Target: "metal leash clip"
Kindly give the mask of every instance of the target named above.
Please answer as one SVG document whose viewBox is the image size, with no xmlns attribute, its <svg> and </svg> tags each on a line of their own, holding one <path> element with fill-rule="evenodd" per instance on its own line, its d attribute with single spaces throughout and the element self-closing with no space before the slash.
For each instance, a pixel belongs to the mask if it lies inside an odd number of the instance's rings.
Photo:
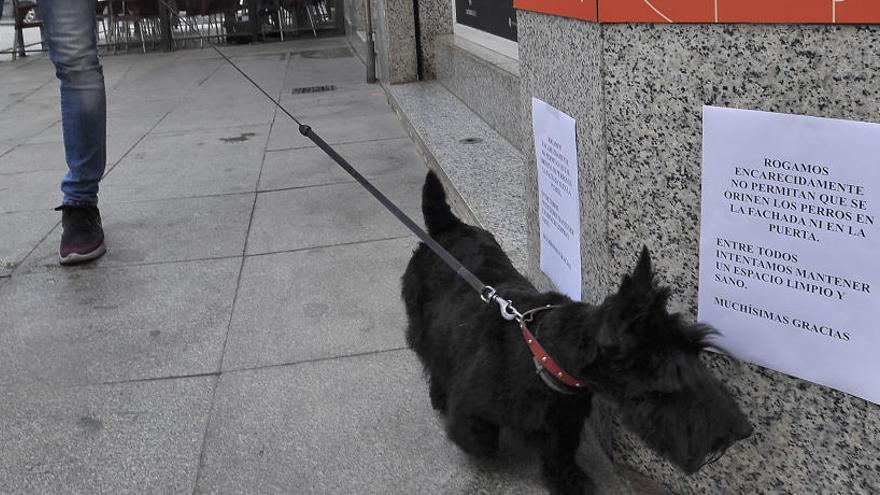
<svg viewBox="0 0 880 495">
<path fill-rule="evenodd" d="M 494 302 L 499 306 L 502 318 L 508 321 L 514 321 L 521 322 L 524 316 L 513 306 L 512 302 L 498 296 L 496 289 L 490 286 L 485 286 L 481 292 L 481 298 L 486 304 Z"/>
</svg>

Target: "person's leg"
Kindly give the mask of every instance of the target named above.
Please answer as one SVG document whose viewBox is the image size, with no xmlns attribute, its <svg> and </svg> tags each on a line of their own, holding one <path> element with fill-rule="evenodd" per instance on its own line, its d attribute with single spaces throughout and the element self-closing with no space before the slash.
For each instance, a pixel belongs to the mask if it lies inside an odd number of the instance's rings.
<svg viewBox="0 0 880 495">
<path fill-rule="evenodd" d="M 98 57 L 95 0 L 40 0 L 39 7 L 45 30 L 50 58 L 55 66 L 60 85 L 63 136 L 68 171 L 61 183 L 63 232 L 60 253 L 62 265 L 86 261 L 99 257 L 105 251 L 103 231 L 97 206 L 99 182 L 104 173 L 106 161 L 106 98 L 103 73 Z"/>
<path fill-rule="evenodd" d="M 46 32 L 49 55 L 56 68 L 56 74 L 60 82 L 63 135 L 67 162 L 69 170 L 62 183 L 63 205 L 96 205 L 98 201 L 98 183 L 103 174 L 106 160 L 106 100 L 103 73 L 97 50 L 97 26 L 94 0 L 40 0 L 39 5 Z"/>
</svg>

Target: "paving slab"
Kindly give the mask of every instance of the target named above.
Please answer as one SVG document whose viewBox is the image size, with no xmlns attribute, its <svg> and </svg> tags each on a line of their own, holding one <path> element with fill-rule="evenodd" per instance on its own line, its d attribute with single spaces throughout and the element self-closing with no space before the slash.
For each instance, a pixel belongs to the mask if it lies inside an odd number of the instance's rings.
<svg viewBox="0 0 880 495">
<path fill-rule="evenodd" d="M 107 146 L 107 165 L 113 165 L 139 140 L 146 134 L 174 108 L 179 104 L 175 101 L 165 100 L 137 101 L 125 100 L 108 97 Z M 65 167 L 62 125 L 59 117 L 55 122 L 41 131 L 21 140 L 22 145 L 15 152 L 29 152 L 44 148 L 43 154 L 51 152 L 51 163 Z M 57 89 L 47 98 L 59 104 Z M 0 163 L 0 171 L 4 167 Z M 49 159 L 42 162 L 49 163 Z"/>
<path fill-rule="evenodd" d="M 0 213 L 39 210 L 50 210 L 61 203 L 62 197 L 60 187 L 64 174 L 64 169 L 3 174 L 0 178 Z"/>
<path fill-rule="evenodd" d="M 128 55 L 122 54 L 108 55 L 105 53 L 101 58 L 105 82 L 105 86 L 108 90 L 112 89 L 121 82 L 134 67 L 144 61 L 145 57 L 139 54 Z"/>
<path fill-rule="evenodd" d="M 292 57 L 288 52 L 275 55 L 250 58 L 239 58 L 232 61 L 255 82 L 272 95 L 277 95 L 281 90 L 288 67 L 288 60 Z M 240 98 L 252 95 L 260 98 L 264 97 L 237 69 L 227 62 L 223 61 L 216 71 L 199 85 L 197 94 L 217 94 Z"/>
<path fill-rule="evenodd" d="M 167 100 L 147 101 L 137 104 L 126 102 L 117 103 L 117 100 L 108 97 L 107 133 L 108 143 L 108 163 L 112 163 L 116 157 L 111 156 L 112 147 L 116 138 L 134 135 L 140 137 L 150 131 L 165 115 L 178 106 L 178 102 L 171 102 Z M 23 141 L 25 143 L 36 144 L 49 143 L 61 145 L 63 151 L 63 135 L 62 124 L 59 116 L 58 120 L 51 126 Z M 58 94 L 51 96 L 58 103 Z"/>
<path fill-rule="evenodd" d="M 394 112 L 387 108 L 367 115 L 354 115 L 347 117 L 337 115 L 326 117 L 305 118 L 301 122 L 307 124 L 327 143 L 336 144 L 407 137 L 406 132 L 402 126 L 398 117 Z M 313 142 L 300 134 L 296 123 L 285 116 L 279 115 L 273 127 L 267 148 L 269 151 L 311 146 Z M 297 116 L 293 110 L 289 109 L 293 115 Z"/>
<path fill-rule="evenodd" d="M 281 95 L 280 101 L 285 108 L 301 120 L 325 119 L 335 117 L 339 117 L 343 119 L 386 113 L 389 109 L 388 98 L 380 86 L 368 84 L 357 84 L 359 85 L 339 86 L 332 85 L 333 89 L 322 90 L 314 93 L 300 94 L 292 94 L 288 91 Z"/>
<path fill-rule="evenodd" d="M 206 80 L 224 63 L 222 59 L 192 60 L 179 60 L 171 53 L 155 53 L 135 65 L 125 75 L 121 83 L 111 89 L 110 98 L 126 98 L 146 100 L 176 98 L 181 98 L 191 94 L 199 89 L 199 84 Z"/>
<path fill-rule="evenodd" d="M 270 43 L 248 44 L 239 45 L 233 44 L 220 47 L 224 54 L 236 61 L 249 59 L 255 57 L 271 57 L 289 53 L 296 53 L 350 46 L 346 38 L 337 36 L 313 38 L 309 36 L 304 37 L 286 38 L 284 42 L 274 41 Z M 219 55 L 206 44 L 204 49 L 189 49 L 179 50 L 174 53 L 175 57 L 180 60 L 221 59 Z"/>
<path fill-rule="evenodd" d="M 133 131 L 123 130 L 107 135 L 107 145 L 106 166 L 105 175 L 129 153 L 132 151 L 135 146 L 147 136 L 148 129 L 138 129 Z"/>
<path fill-rule="evenodd" d="M 238 259 L 104 269 L 86 267 L 13 277 L 0 295 L 0 350 L 0 387 L 19 387 L 39 382 L 57 385 L 93 383 L 215 372 L 219 369 L 223 344 L 227 330 L 240 263 Z"/>
<path fill-rule="evenodd" d="M 260 180 L 259 190 L 267 190 L 354 181 L 351 176 L 317 147 L 311 147 L 267 153 Z M 392 177 L 409 178 L 424 177 L 427 169 L 409 137 L 340 145 L 335 147 L 338 153 L 345 158 L 362 174 L 370 180 Z"/>
<path fill-rule="evenodd" d="M 113 94 L 108 94 L 107 100 L 108 132 L 111 134 L 118 131 L 123 127 L 131 127 L 132 122 L 142 129 L 145 125 L 151 125 L 155 120 L 179 106 L 180 100 L 176 98 L 156 99 L 122 98 Z"/>
<path fill-rule="evenodd" d="M 0 68 L 6 68 L 0 74 L 4 82 L 5 91 L 0 94 L 0 109 L 5 110 L 10 106 L 41 90 L 46 87 L 49 87 L 55 78 L 47 73 L 37 74 L 32 71 L 22 70 L 14 70 L 15 66 L 11 64 L 0 64 Z"/>
<path fill-rule="evenodd" d="M 48 58 L 40 57 L 33 57 L 26 60 L 21 60 L 15 63 L 0 63 L 0 75 L 2 75 L 4 83 L 8 83 L 10 92 L 3 92 L 3 98 L 9 98 L 14 99 L 23 97 L 45 84 L 53 81 L 57 81 L 53 67 Z"/>
<path fill-rule="evenodd" d="M 5 138 L 0 138 L 0 158 L 1 158 L 12 150 L 19 145 L 19 142 L 15 141 L 6 140 Z"/>
<path fill-rule="evenodd" d="M 140 142 L 103 181 L 101 197 L 103 202 L 123 202 L 250 192 L 255 190 L 262 161 L 269 125 L 163 133 L 152 133 Z"/>
<path fill-rule="evenodd" d="M 67 171 L 61 124 L 57 122 L 34 138 L 25 142 L 3 157 L 0 161 L 4 161 L 8 165 L 0 165 L 0 175 L 7 166 L 14 171 L 18 169 L 23 171 L 38 170 L 57 170 L 59 174 L 59 188 L 61 178 Z M 108 132 L 107 139 L 106 164 L 108 168 L 117 163 L 139 141 L 148 133 L 149 129 L 146 125 L 142 128 L 124 126 L 113 132 Z M 156 120 L 162 119 L 160 115 Z"/>
<path fill-rule="evenodd" d="M 381 84 L 362 81 L 338 82 L 334 81 L 325 85 L 318 85 L 313 88 L 309 87 L 285 87 L 281 93 L 281 101 L 293 104 L 297 108 L 306 108 L 323 106 L 345 101 L 360 100 L 366 97 L 377 97 L 387 102 L 387 97 Z M 322 86 L 332 86 L 327 88 Z"/>
<path fill-rule="evenodd" d="M 56 494 L 141 493 L 191 493 L 196 479 L 202 436 L 206 425 L 215 377 L 195 378 L 60 389 L 32 388 L 14 390 L 0 387 L 0 493 Z"/>
<path fill-rule="evenodd" d="M 183 98 L 178 105 L 155 129 L 155 133 L 165 133 L 177 131 L 223 128 L 269 124 L 275 119 L 275 106 L 270 102 L 257 95 L 249 95 L 243 98 L 230 99 L 221 95 L 200 95 L 190 98 Z"/>
<path fill-rule="evenodd" d="M 92 266 L 99 267 L 197 260 L 202 259 L 241 256 L 243 252 L 254 199 L 254 192 L 229 196 L 126 203 L 112 203 L 101 206 L 102 220 L 109 250 L 105 256 L 94 262 Z M 52 232 L 35 250 L 29 259 L 18 271 L 22 273 L 63 270 L 58 264 L 58 248 L 61 237 L 61 228 Z M 0 215 L 0 229 L 2 229 L 2 215 Z M 0 250 L 4 243 L 0 238 Z"/>
<path fill-rule="evenodd" d="M 259 254 L 405 236 L 411 233 L 359 184 L 349 183 L 264 193 L 258 195 L 246 254 Z M 374 185 L 417 222 L 421 222 L 420 210 L 422 178 L 397 180 L 389 179 L 375 181 Z"/>
<path fill-rule="evenodd" d="M 3 110 L 3 119 L 0 119 L 0 135 L 5 140 L 20 142 L 39 134 L 60 120 L 60 108 L 46 108 L 45 104 L 36 106 L 25 100 L 20 100 L 10 105 Z M 60 105 L 56 99 L 56 105 Z"/>
<path fill-rule="evenodd" d="M 67 171 L 64 146 L 60 139 L 54 142 L 42 142 L 30 144 L 20 143 L 0 156 L 0 178 L 10 174 L 52 170 L 59 174 L 59 188 L 62 175 Z M 48 128 L 61 132 L 60 125 Z"/>
<path fill-rule="evenodd" d="M 417 243 L 414 237 L 395 240 L 371 242 L 288 253 L 251 257 L 245 261 L 236 307 L 230 329 L 223 366 L 224 370 L 286 363 L 404 347 L 405 312 L 399 296 L 401 277 Z"/>
<path fill-rule="evenodd" d="M 50 209 L 36 211 L 12 213 L 0 213 L 0 277 L 8 276 L 40 242 L 60 221 L 60 214 Z"/>
<path fill-rule="evenodd" d="M 219 384 L 196 493 L 397 494 L 544 494 L 535 463 L 505 448 L 498 461 L 476 464 L 446 440 L 441 422 L 431 410 L 420 366 L 410 351 L 406 350 L 291 366 L 223 374 Z"/>
<path fill-rule="evenodd" d="M 364 66 L 349 47 L 337 47 L 294 53 L 290 61 L 287 75 L 284 81 L 284 89 L 290 88 L 330 84 L 360 83 L 366 80 L 366 72 Z"/>
</svg>

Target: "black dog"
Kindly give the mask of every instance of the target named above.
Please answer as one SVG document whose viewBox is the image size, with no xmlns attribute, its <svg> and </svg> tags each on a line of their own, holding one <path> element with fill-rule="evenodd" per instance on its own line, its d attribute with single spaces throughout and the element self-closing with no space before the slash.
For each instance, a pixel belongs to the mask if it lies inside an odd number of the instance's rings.
<svg viewBox="0 0 880 495">
<path fill-rule="evenodd" d="M 750 435 L 753 429 L 727 391 L 708 371 L 698 358 L 714 331 L 705 326 L 689 324 L 666 309 L 669 290 L 655 285 L 648 249 L 644 249 L 633 273 L 624 277 L 619 290 L 598 306 L 575 302 L 558 293 L 540 293 L 513 266 L 492 235 L 483 229 L 465 225 L 451 213 L 440 181 L 430 172 L 423 188 L 423 214 L 430 234 L 462 263 L 522 311 L 554 305 L 535 314 L 527 326 L 537 337 L 523 336 L 516 323 L 502 320 L 498 306 L 486 304 L 423 244 L 418 247 L 404 274 L 402 293 L 409 321 L 406 341 L 424 363 L 433 407 L 447 417 L 448 437 L 470 455 L 485 456 L 497 451 L 500 427 L 509 428 L 540 448 L 544 481 L 553 493 L 576 494 L 593 491 L 589 477 L 576 465 L 574 457 L 584 420 L 590 413 L 593 392 L 617 405 L 623 422 L 649 446 L 689 474 L 721 456 L 729 445 Z M 564 372 L 565 381 L 536 375 L 536 359 L 525 340 L 537 340 L 561 368 L 546 366 L 555 374 Z"/>
</svg>

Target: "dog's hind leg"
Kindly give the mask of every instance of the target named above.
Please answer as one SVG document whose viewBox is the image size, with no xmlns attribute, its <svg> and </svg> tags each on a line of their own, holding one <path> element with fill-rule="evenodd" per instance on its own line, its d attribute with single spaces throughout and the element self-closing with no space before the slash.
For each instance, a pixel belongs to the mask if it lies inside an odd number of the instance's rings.
<svg viewBox="0 0 880 495">
<path fill-rule="evenodd" d="M 478 457 L 487 457 L 496 453 L 499 445 L 500 428 L 497 424 L 475 415 L 456 414 L 450 417 L 447 427 L 449 438 L 468 454 Z"/>
<path fill-rule="evenodd" d="M 576 463 L 575 456 L 579 443 L 581 430 L 583 426 L 583 418 L 576 415 L 572 415 L 567 417 L 559 418 L 551 426 L 552 430 L 544 439 L 542 443 L 542 475 L 548 487 L 553 495 L 578 495 L 595 493 L 595 488 L 591 479 Z"/>
</svg>

